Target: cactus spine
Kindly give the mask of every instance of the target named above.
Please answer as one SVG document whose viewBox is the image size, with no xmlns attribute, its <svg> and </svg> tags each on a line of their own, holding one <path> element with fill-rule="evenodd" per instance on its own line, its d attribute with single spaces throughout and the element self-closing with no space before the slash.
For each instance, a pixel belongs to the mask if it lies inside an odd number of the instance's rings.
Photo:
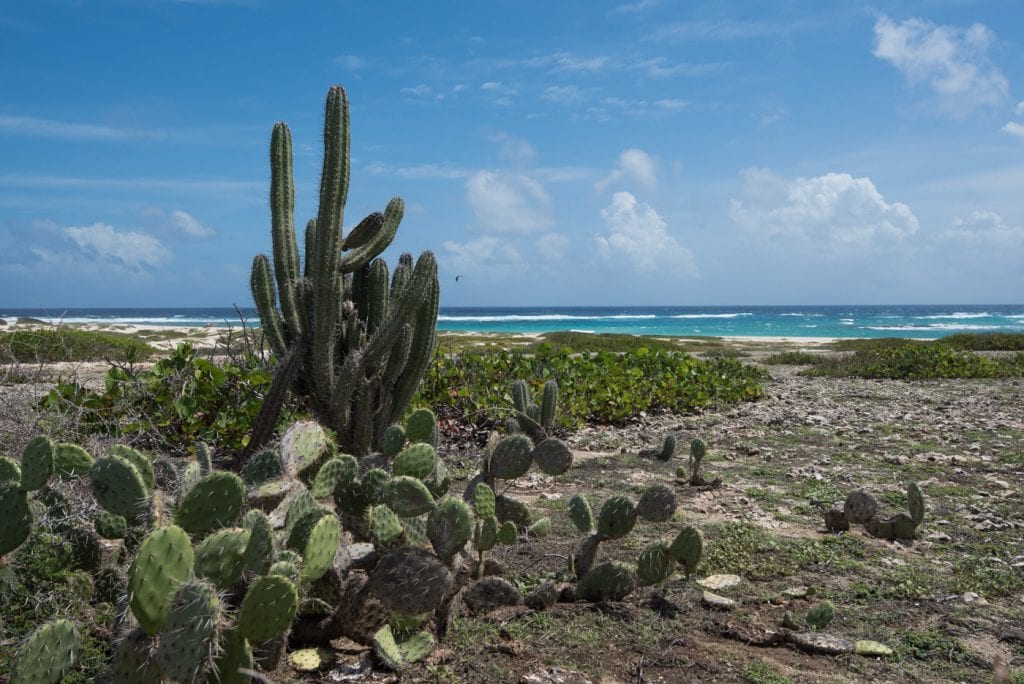
<svg viewBox="0 0 1024 684">
<path fill-rule="evenodd" d="M 401 198 L 393 198 L 382 213 L 372 213 L 344 237 L 342 233 L 343 213 L 348 191 L 350 135 L 348 97 L 339 85 L 328 92 L 323 136 L 325 147 L 318 214 L 306 227 L 304 271 L 300 272 L 294 217 L 294 191 L 291 132 L 283 121 L 275 124 L 271 140 L 271 198 L 273 261 L 263 254 L 254 257 L 250 286 L 269 345 L 282 363 L 258 417 L 247 449 L 252 453 L 270 438 L 288 388 L 308 394 L 315 417 L 336 432 L 341 450 L 361 457 L 382 446 L 386 429 L 402 416 L 433 354 L 439 290 L 436 259 L 429 251 L 422 254 L 414 266 L 410 255 L 402 255 L 389 283 L 388 266 L 377 256 L 392 243 L 405 209 Z"/>
</svg>

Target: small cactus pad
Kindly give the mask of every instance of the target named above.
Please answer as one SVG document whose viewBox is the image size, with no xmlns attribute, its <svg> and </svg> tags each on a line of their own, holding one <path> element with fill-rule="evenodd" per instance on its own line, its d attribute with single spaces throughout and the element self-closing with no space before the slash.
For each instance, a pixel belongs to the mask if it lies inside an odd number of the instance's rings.
<svg viewBox="0 0 1024 684">
<path fill-rule="evenodd" d="M 277 478 L 283 471 L 283 466 L 280 457 L 277 452 L 271 449 L 265 449 L 258 452 L 251 457 L 243 468 L 242 475 L 245 484 L 251 487 Z"/>
<path fill-rule="evenodd" d="M 225 472 L 214 472 L 202 478 L 187 494 L 175 514 L 175 522 L 189 533 L 202 534 L 228 525 L 237 520 L 243 505 L 245 497 L 244 486 L 241 479 L 233 473 Z"/>
<path fill-rule="evenodd" d="M 249 530 L 242 528 L 226 528 L 212 534 L 201 542 L 195 549 L 194 571 L 197 577 L 209 579 L 218 589 L 227 589 L 240 579 L 245 566 L 245 557 L 251 534 Z"/>
<path fill-rule="evenodd" d="M 674 561 L 669 549 L 669 544 L 659 541 L 649 544 L 641 553 L 637 562 L 637 578 L 640 586 L 650 586 L 659 584 L 669 577 Z"/>
<path fill-rule="evenodd" d="M 429 544 L 429 540 L 427 536 L 427 520 L 422 517 L 408 517 L 399 519 L 404 532 L 406 544 L 420 548 L 426 548 Z"/>
<path fill-rule="evenodd" d="M 383 490 L 383 501 L 401 517 L 412 517 L 428 513 L 433 507 L 433 498 L 426 486 L 421 480 L 407 476 L 398 476 L 388 481 Z"/>
<path fill-rule="evenodd" d="M 551 379 L 546 382 L 543 388 L 540 417 L 539 421 L 541 425 L 545 430 L 549 430 L 553 427 L 556 414 L 559 390 L 557 381 Z"/>
<path fill-rule="evenodd" d="M 80 637 L 77 627 L 70 621 L 62 619 L 44 624 L 32 632 L 23 643 L 14 663 L 11 684 L 47 684 L 59 682 L 62 678 L 64 672 L 75 665 L 80 644 Z"/>
<path fill-rule="evenodd" d="M 361 482 L 362 494 L 370 504 L 376 504 L 382 501 L 384 487 L 390 479 L 390 475 L 384 470 L 380 468 L 372 468 L 363 475 Z"/>
<path fill-rule="evenodd" d="M 29 508 L 27 492 L 20 490 L 18 483 L 10 482 L 0 482 L 0 557 L 4 556 L 20 546 L 27 539 L 31 532 L 33 518 Z"/>
<path fill-rule="evenodd" d="M 267 572 L 268 575 L 275 575 L 287 578 L 293 582 L 298 582 L 300 575 L 299 567 L 300 563 L 284 560 L 277 560 L 271 564 Z"/>
<path fill-rule="evenodd" d="M 242 674 L 240 670 L 254 670 L 254 660 L 252 650 L 247 640 L 239 634 L 236 628 L 223 633 L 221 640 L 221 652 L 215 663 L 214 671 L 210 673 L 210 680 L 216 684 L 249 684 L 253 680 L 247 675 Z"/>
<path fill-rule="evenodd" d="M 397 455 L 402 449 L 406 441 L 406 435 L 404 430 L 401 425 L 396 424 L 389 427 L 385 432 L 383 437 L 381 446 L 384 456 L 390 459 Z"/>
<path fill-rule="evenodd" d="M 313 526 L 307 537 L 303 551 L 303 562 L 299 579 L 306 583 L 310 583 L 322 577 L 332 565 L 340 544 L 341 536 L 341 527 L 338 518 L 333 515 L 322 516 Z"/>
<path fill-rule="evenodd" d="M 517 434 L 508 436 L 501 440 L 495 448 L 490 460 L 490 473 L 493 477 L 501 479 L 513 479 L 524 475 L 529 469 L 532 462 L 532 453 L 533 446 L 529 438 L 524 435 Z"/>
<path fill-rule="evenodd" d="M 854 524 L 863 524 L 875 516 L 878 506 L 876 499 L 869 493 L 862 491 L 854 491 L 849 494 L 846 499 L 844 504 L 843 511 L 848 521 Z"/>
<path fill-rule="evenodd" d="M 55 445 L 53 455 L 54 472 L 59 478 L 68 479 L 87 476 L 95 460 L 83 447 L 69 443 L 60 443 Z"/>
<path fill-rule="evenodd" d="M 385 547 L 402 536 L 404 532 L 400 519 L 391 509 L 383 505 L 369 507 L 367 514 L 367 524 L 376 547 Z"/>
<path fill-rule="evenodd" d="M 176 593 L 160 636 L 154 659 L 168 680 L 178 682 L 190 682 L 204 679 L 205 671 L 212 660 L 218 641 L 218 625 L 221 615 L 221 610 L 215 589 L 205 582 L 193 580 L 183 584 Z"/>
<path fill-rule="evenodd" d="M 601 537 L 596 533 L 589 536 L 583 540 L 572 557 L 572 568 L 576 577 L 581 579 L 592 568 L 597 558 Z"/>
<path fill-rule="evenodd" d="M 433 636 L 428 631 L 419 631 L 396 637 L 389 626 L 385 625 L 374 635 L 372 643 L 375 656 L 387 667 L 394 671 L 399 671 L 407 665 L 420 661 L 427 657 L 433 650 L 435 643 Z"/>
<path fill-rule="evenodd" d="M 395 476 L 409 476 L 423 480 L 429 476 L 434 469 L 437 458 L 435 450 L 430 444 L 420 442 L 411 445 L 400 453 L 394 458 L 393 471 Z"/>
<path fill-rule="evenodd" d="M 324 498 L 332 495 L 339 486 L 347 486 L 355 480 L 358 468 L 355 458 L 348 454 L 344 454 L 327 461 L 318 471 L 311 487 L 311 492 L 314 498 Z"/>
<path fill-rule="evenodd" d="M 25 448 L 22 456 L 21 467 L 21 488 L 26 491 L 34 491 L 44 487 L 53 471 L 53 443 L 46 437 L 40 436 L 31 440 Z"/>
<path fill-rule="evenodd" d="M 197 462 L 191 461 L 185 466 L 180 475 L 176 503 L 180 506 L 190 491 L 204 476 L 201 465 Z"/>
<path fill-rule="evenodd" d="M 156 487 L 155 469 L 152 462 L 148 456 L 126 445 L 114 445 L 109 450 L 108 454 L 119 456 L 129 461 L 136 469 L 142 477 L 144 484 L 151 493 Z"/>
<path fill-rule="evenodd" d="M 682 565 L 687 576 L 691 576 L 699 564 L 703 553 L 703 538 L 698 529 L 688 526 L 681 530 L 669 548 L 669 552 L 676 561 Z"/>
<path fill-rule="evenodd" d="M 662 447 L 657 456 L 660 461 L 669 461 L 674 454 L 676 446 L 676 439 L 674 435 L 670 434 L 664 438 Z"/>
<path fill-rule="evenodd" d="M 147 634 L 155 634 L 165 621 L 174 595 L 179 585 L 191 575 L 194 564 L 194 553 L 188 536 L 184 530 L 176 526 L 167 526 L 156 529 L 144 539 L 130 568 L 128 585 L 129 603 L 133 614 Z"/>
<path fill-rule="evenodd" d="M 148 500 L 149 492 L 140 473 L 128 460 L 116 455 L 108 455 L 95 461 L 90 471 L 90 478 L 92 491 L 98 503 L 110 512 L 132 519 L 145 510 Z"/>
<path fill-rule="evenodd" d="M 593 602 L 622 600 L 636 589 L 638 581 L 634 567 L 624 562 L 613 561 L 600 564 L 587 572 L 577 585 L 576 590 L 577 597 Z"/>
<path fill-rule="evenodd" d="M 328 438 L 322 427 L 314 421 L 298 421 L 290 426 L 283 436 L 281 442 L 281 459 L 285 473 L 292 478 L 296 478 L 306 470 L 320 461 L 322 457 L 326 455 L 329 449 Z"/>
<path fill-rule="evenodd" d="M 199 463 L 204 475 L 208 474 L 213 471 L 214 468 L 212 454 L 211 450 L 208 444 L 201 442 L 196 445 L 196 461 Z"/>
<path fill-rule="evenodd" d="M 451 484 L 451 476 L 449 470 L 441 459 L 437 459 L 431 472 L 424 480 L 424 482 L 434 497 L 437 498 L 443 497 L 449 491 Z"/>
<path fill-rule="evenodd" d="M 282 506 L 286 506 L 285 521 L 284 519 L 285 530 L 290 534 L 298 522 L 311 511 L 318 508 L 322 508 L 308 490 L 304 488 L 299 488 L 285 500 Z"/>
<path fill-rule="evenodd" d="M 907 490 L 907 495 L 910 517 L 915 527 L 921 524 L 923 520 L 925 511 L 925 505 L 923 495 L 920 488 L 916 482 L 911 482 Z"/>
<path fill-rule="evenodd" d="M 555 476 L 563 474 L 571 467 L 573 460 L 572 450 L 562 440 L 555 438 L 547 438 L 535 447 L 532 453 L 532 459 L 545 474 Z"/>
<path fill-rule="evenodd" d="M 406 422 L 405 435 L 409 442 L 432 442 L 436 429 L 436 418 L 432 411 L 424 408 L 415 411 L 411 414 Z"/>
<path fill-rule="evenodd" d="M 452 578 L 450 573 L 434 555 L 419 549 L 404 547 L 393 550 L 383 557 L 371 573 L 369 579 L 369 588 L 387 610 L 407 614 L 429 613 L 439 606 L 452 587 Z"/>
<path fill-rule="evenodd" d="M 616 496 L 607 500 L 600 511 L 597 526 L 597 532 L 604 539 L 615 539 L 623 537 L 633 529 L 638 514 L 636 508 L 631 500 L 623 496 Z"/>
<path fill-rule="evenodd" d="M 500 522 L 512 521 L 518 529 L 525 530 L 533 523 L 532 515 L 526 506 L 521 502 L 515 499 L 505 495 L 500 495 L 495 498 L 495 515 Z"/>
<path fill-rule="evenodd" d="M 826 600 L 811 607 L 806 614 L 806 621 L 809 626 L 817 630 L 823 629 L 831 623 L 834 617 L 834 606 L 830 601 Z"/>
<path fill-rule="evenodd" d="M 664 522 L 670 520 L 676 509 L 676 500 L 674 492 L 665 485 L 656 484 L 647 488 L 641 496 L 637 504 L 637 511 L 640 517 L 652 522 Z"/>
<path fill-rule="evenodd" d="M 578 494 L 569 499 L 568 510 L 570 518 L 579 532 L 584 533 L 588 533 L 592 531 L 594 526 L 594 521 L 592 509 L 588 501 L 582 496 Z"/>
<path fill-rule="evenodd" d="M 518 605 L 523 602 L 523 597 L 517 586 L 505 578 L 494 576 L 486 576 L 475 582 L 463 591 L 462 596 L 464 603 L 472 613 L 486 613 L 500 607 Z"/>
<path fill-rule="evenodd" d="M 492 516 L 480 519 L 474 530 L 473 541 L 473 547 L 479 552 L 484 552 L 493 548 L 497 542 L 499 528 L 499 524 L 496 517 Z"/>
<path fill-rule="evenodd" d="M 5 482 L 12 482 L 20 484 L 21 480 L 21 470 L 19 464 L 11 458 L 4 456 L 0 456 L 0 483 Z"/>
<path fill-rule="evenodd" d="M 136 684 L 161 684 L 163 676 L 153 657 L 154 649 L 154 638 L 148 635 L 141 629 L 134 629 L 122 638 L 115 651 L 106 680 L 112 682 L 122 682 Z"/>
<path fill-rule="evenodd" d="M 893 536 L 894 539 L 913 539 L 916 535 L 916 530 L 917 526 L 911 517 L 903 513 L 898 513 L 890 518 L 888 522 L 892 524 Z"/>
<path fill-rule="evenodd" d="M 524 603 L 529 607 L 535 610 L 543 610 L 549 608 L 557 602 L 560 594 L 558 586 L 553 580 L 545 580 L 536 586 L 525 598 Z"/>
<path fill-rule="evenodd" d="M 542 538 L 548 536 L 551 532 L 551 520 L 547 517 L 541 517 L 530 524 L 527 529 L 528 535 L 535 538 Z M 512 521 L 505 521 L 502 526 L 503 529 L 507 523 L 508 524 Z"/>
<path fill-rule="evenodd" d="M 258 579 L 251 585 L 239 609 L 237 617 L 237 627 L 241 636 L 254 642 L 271 640 L 284 634 L 290 626 L 298 607 L 298 593 L 293 583 L 286 578 L 279 575 L 269 575 Z"/>
<path fill-rule="evenodd" d="M 272 529 L 269 517 L 263 512 L 259 510 L 249 510 L 243 518 L 241 526 L 250 532 L 249 540 L 244 553 L 244 566 L 246 571 L 258 574 L 264 573 L 272 560 L 273 549 L 272 544 Z"/>
<path fill-rule="evenodd" d="M 517 540 L 518 536 L 518 531 L 515 524 L 510 521 L 506 521 L 499 526 L 496 535 L 497 541 L 506 546 L 514 544 Z M 533 536 L 545 536 L 535 534 Z M 546 520 L 545 518 L 538 522 Z M 550 527 L 550 520 L 548 524 Z"/>
<path fill-rule="evenodd" d="M 691 460 L 699 462 L 701 460 L 706 456 L 707 446 L 703 439 L 699 438 L 696 438 L 691 441 L 690 448 L 690 454 Z"/>
<path fill-rule="evenodd" d="M 467 505 L 461 500 L 448 498 L 439 503 L 431 512 L 428 520 L 427 535 L 433 548 L 439 557 L 445 560 L 449 560 L 465 546 L 472 534 L 472 514 Z"/>
<path fill-rule="evenodd" d="M 485 483 L 478 483 L 473 493 L 473 503 L 476 514 L 482 518 L 494 517 L 496 512 L 495 509 L 495 495 L 493 489 Z"/>
<path fill-rule="evenodd" d="M 835 508 L 824 511 L 824 524 L 827 531 L 834 532 L 838 532 L 850 530 L 850 523 L 843 511 Z"/>
<path fill-rule="evenodd" d="M 290 530 L 286 543 L 288 548 L 303 554 L 305 546 L 314 527 L 321 518 L 328 517 L 334 517 L 332 512 L 325 507 L 318 506 L 309 510 L 300 518 L 294 523 Z"/>
</svg>

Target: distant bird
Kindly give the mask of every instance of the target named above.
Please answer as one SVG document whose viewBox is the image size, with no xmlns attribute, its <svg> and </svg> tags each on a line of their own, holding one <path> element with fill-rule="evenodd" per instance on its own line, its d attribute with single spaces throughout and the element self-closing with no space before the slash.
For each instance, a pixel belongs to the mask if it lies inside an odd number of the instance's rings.
<svg viewBox="0 0 1024 684">
<path fill-rule="evenodd" d="M 461 275 L 457 275 L 455 278 L 455 282 L 458 282 L 462 276 Z"/>
</svg>

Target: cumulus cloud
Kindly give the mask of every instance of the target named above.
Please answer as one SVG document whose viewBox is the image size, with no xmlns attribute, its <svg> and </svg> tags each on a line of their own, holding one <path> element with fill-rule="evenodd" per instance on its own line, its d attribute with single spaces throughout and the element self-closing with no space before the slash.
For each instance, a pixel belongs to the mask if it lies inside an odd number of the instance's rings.
<svg viewBox="0 0 1024 684">
<path fill-rule="evenodd" d="M 216 234 L 213 230 L 204 225 L 191 215 L 183 210 L 175 210 L 171 212 L 170 219 L 173 225 L 185 234 L 194 237 L 208 237 Z"/>
<path fill-rule="evenodd" d="M 509 134 L 505 132 L 500 132 L 489 138 L 500 145 L 499 152 L 499 156 L 504 160 L 513 163 L 520 163 L 528 161 L 536 155 L 535 149 L 524 139 Z"/>
<path fill-rule="evenodd" d="M 647 153 L 639 149 L 632 148 L 624 150 L 620 155 L 617 166 L 610 174 L 595 183 L 595 187 L 599 192 L 603 192 L 613 185 L 625 182 L 633 182 L 645 187 L 650 188 L 656 184 L 656 172 L 653 160 Z"/>
<path fill-rule="evenodd" d="M 566 235 L 559 233 L 554 232 L 541 235 L 536 241 L 535 246 L 538 253 L 542 258 L 548 261 L 561 261 L 566 254 L 569 244 L 569 239 Z"/>
<path fill-rule="evenodd" d="M 1002 130 L 1012 135 L 1024 138 L 1024 124 L 1016 122 L 1009 122 L 1003 126 Z"/>
<path fill-rule="evenodd" d="M 444 254 L 442 256 L 443 263 L 458 275 L 475 274 L 485 275 L 488 279 L 497 278 L 504 278 L 526 269 L 527 265 L 522 257 L 516 242 L 489 235 L 465 242 L 443 241 Z"/>
<path fill-rule="evenodd" d="M 900 241 L 916 232 L 919 227 L 918 219 L 907 205 L 897 202 L 888 203 L 869 178 L 855 178 L 845 173 L 832 173 L 810 178 L 784 179 L 766 169 L 744 169 L 744 200 L 730 200 L 730 216 L 736 224 L 766 239 L 781 239 L 814 243 L 817 248 L 827 251 L 867 250 Z"/>
<path fill-rule="evenodd" d="M 1024 246 L 1024 226 L 1013 226 L 1006 223 L 1000 214 L 988 211 L 975 211 L 965 217 L 959 217 L 953 221 L 953 226 L 940 234 L 941 239 L 957 243 L 966 247 L 1020 251 Z"/>
<path fill-rule="evenodd" d="M 157 238 L 141 233 L 115 230 L 111 225 L 96 223 L 91 226 L 83 227 L 65 227 L 62 232 L 64 236 L 71 240 L 83 251 L 96 258 L 106 260 L 133 270 L 143 270 L 147 267 L 160 267 L 171 258 L 171 253 Z"/>
<path fill-rule="evenodd" d="M 942 107 L 954 115 L 961 116 L 979 106 L 992 106 L 1002 103 L 1008 94 L 1009 87 L 1007 79 L 988 57 L 988 50 L 995 40 L 994 32 L 978 22 L 967 28 L 939 26 L 927 21 L 914 18 L 897 23 L 884 15 L 874 24 L 875 44 L 873 54 L 898 68 L 912 84 L 926 83 L 939 96 Z"/>
<path fill-rule="evenodd" d="M 653 207 L 640 202 L 630 192 L 615 192 L 610 205 L 600 211 L 608 232 L 596 237 L 597 248 L 602 257 L 609 260 L 624 261 L 636 271 L 649 271 L 662 270 L 690 275 L 697 274 L 692 252 L 678 243 L 668 231 L 666 223 Z"/>
<path fill-rule="evenodd" d="M 489 232 L 502 232 L 525 233 L 539 230 L 549 226 L 553 223 L 550 213 L 550 196 L 539 182 L 525 175 L 486 170 L 473 173 L 466 182 L 467 200 L 480 228 Z"/>
</svg>

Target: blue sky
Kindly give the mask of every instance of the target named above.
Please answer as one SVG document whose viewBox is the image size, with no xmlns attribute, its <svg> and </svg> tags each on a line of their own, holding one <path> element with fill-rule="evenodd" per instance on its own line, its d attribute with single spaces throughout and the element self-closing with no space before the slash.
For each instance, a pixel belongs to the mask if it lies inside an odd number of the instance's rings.
<svg viewBox="0 0 1024 684">
<path fill-rule="evenodd" d="M 248 268 L 254 253 L 269 250 L 268 139 L 274 121 L 287 120 L 294 134 L 299 225 L 315 213 L 323 97 L 331 83 L 344 83 L 352 104 L 352 180 L 346 227 L 400 194 L 408 208 L 389 260 L 402 251 L 434 250 L 441 264 L 442 305 L 669 305 L 887 303 L 1018 303 L 1024 300 L 1024 42 L 1024 6 L 1015 1 L 923 0 L 903 2 L 596 0 L 453 2 L 274 2 L 270 0 L 43 0 L 0 4 L 0 306 L 248 306 Z"/>
</svg>

